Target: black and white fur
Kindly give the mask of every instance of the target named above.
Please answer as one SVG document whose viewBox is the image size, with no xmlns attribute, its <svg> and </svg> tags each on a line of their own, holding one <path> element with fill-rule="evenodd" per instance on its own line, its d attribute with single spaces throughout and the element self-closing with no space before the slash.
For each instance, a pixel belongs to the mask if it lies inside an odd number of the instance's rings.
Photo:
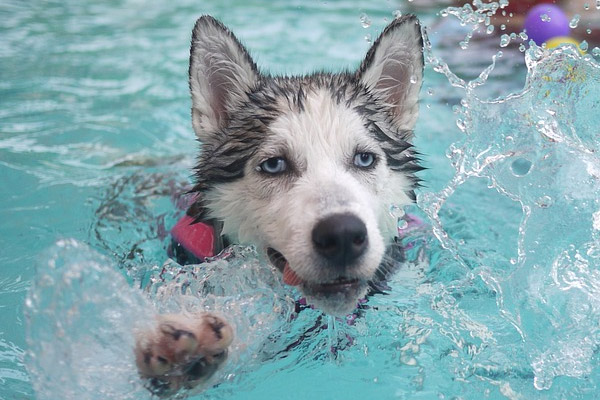
<svg viewBox="0 0 600 400">
<path fill-rule="evenodd" d="M 254 245 L 259 251 L 263 251 L 280 270 L 291 277 L 310 302 L 327 313 L 341 315 L 352 311 L 358 300 L 366 294 L 369 284 L 385 266 L 386 255 L 397 234 L 397 219 L 390 211 L 392 207 L 403 207 L 414 201 L 418 179 L 414 174 L 420 169 L 411 142 L 418 113 L 418 100 L 423 74 L 423 44 L 420 25 L 416 17 L 408 15 L 393 21 L 373 44 L 357 71 L 290 77 L 276 77 L 260 72 L 247 51 L 226 27 L 210 16 L 202 16 L 194 26 L 190 57 L 189 82 L 192 99 L 192 121 L 194 130 L 202 146 L 196 171 L 198 202 L 194 207 L 198 221 L 210 219 L 222 225 L 222 232 L 230 242 Z"/>
</svg>

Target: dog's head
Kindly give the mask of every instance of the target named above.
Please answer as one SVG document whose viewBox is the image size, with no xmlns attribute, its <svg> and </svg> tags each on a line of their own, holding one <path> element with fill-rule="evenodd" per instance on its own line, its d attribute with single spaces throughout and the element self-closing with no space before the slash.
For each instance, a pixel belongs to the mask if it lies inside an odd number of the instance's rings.
<svg viewBox="0 0 600 400">
<path fill-rule="evenodd" d="M 418 99 L 423 69 L 423 45 L 420 26 L 415 16 L 407 16 L 394 20 L 374 43 L 357 71 L 335 74 L 320 73 L 301 77 L 273 77 L 260 73 L 248 53 L 229 30 L 213 18 L 204 16 L 197 21 L 193 34 L 189 70 L 193 127 L 202 145 L 197 171 L 196 191 L 200 193 L 199 207 L 204 213 L 197 218 L 212 218 L 223 222 L 223 233 L 234 241 L 253 244 L 266 252 L 273 264 L 281 270 L 286 283 L 296 285 L 315 305 L 332 314 L 343 314 L 351 311 L 366 291 L 381 264 L 388 246 L 397 234 L 397 219 L 390 211 L 393 206 L 402 207 L 414 200 L 414 189 L 418 181 L 414 174 L 419 168 L 410 144 L 418 112 Z"/>
</svg>

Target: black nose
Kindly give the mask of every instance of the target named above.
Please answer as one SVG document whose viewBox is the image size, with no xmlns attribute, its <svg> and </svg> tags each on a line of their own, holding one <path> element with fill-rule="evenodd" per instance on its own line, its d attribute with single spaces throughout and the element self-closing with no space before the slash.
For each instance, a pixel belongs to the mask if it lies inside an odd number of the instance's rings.
<svg viewBox="0 0 600 400">
<path fill-rule="evenodd" d="M 365 252 L 368 244 L 368 238 L 365 224 L 357 217 L 351 214 L 334 214 L 324 219 L 317 223 L 312 232 L 312 238 L 315 249 L 322 256 L 336 266 L 345 266 L 353 262 Z"/>
</svg>

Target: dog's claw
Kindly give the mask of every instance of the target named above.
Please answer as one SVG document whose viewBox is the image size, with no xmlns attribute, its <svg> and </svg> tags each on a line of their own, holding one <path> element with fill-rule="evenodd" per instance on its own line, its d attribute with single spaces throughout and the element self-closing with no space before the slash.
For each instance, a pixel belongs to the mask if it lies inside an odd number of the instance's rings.
<svg viewBox="0 0 600 400">
<path fill-rule="evenodd" d="M 149 388 L 153 393 L 161 396 L 171 394 L 183 387 L 191 388 L 205 382 L 214 374 L 227 358 L 227 349 L 233 338 L 233 331 L 230 325 L 221 318 L 211 314 L 203 314 L 193 317 L 186 317 L 182 315 L 164 315 L 159 317 L 157 328 L 151 331 L 142 333 L 138 338 L 135 351 L 138 369 L 142 377 L 148 379 Z"/>
</svg>

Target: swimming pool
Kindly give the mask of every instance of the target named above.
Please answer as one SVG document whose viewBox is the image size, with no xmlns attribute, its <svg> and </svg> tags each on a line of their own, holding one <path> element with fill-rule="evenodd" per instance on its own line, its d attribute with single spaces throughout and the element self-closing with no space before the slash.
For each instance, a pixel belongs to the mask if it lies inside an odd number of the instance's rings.
<svg viewBox="0 0 600 400">
<path fill-rule="evenodd" d="M 149 287 L 155 298 L 163 296 L 160 280 L 184 279 L 173 264 L 160 273 L 165 259 L 166 231 L 179 216 L 173 195 L 185 189 L 196 148 L 189 120 L 189 102 L 186 78 L 190 31 L 197 16 L 207 12 L 225 21 L 253 52 L 259 65 L 281 74 L 354 67 L 395 10 L 416 10 L 430 30 L 433 51 L 429 53 L 416 144 L 424 155 L 426 187 L 419 193 L 419 207 L 410 211 L 427 219 L 431 225 L 405 239 L 417 242 L 412 258 L 427 256 L 430 263 L 409 265 L 394 278 L 388 295 L 370 298 L 368 310 L 352 324 L 334 322 L 309 309 L 300 313 L 288 333 L 281 323 L 289 316 L 293 294 L 278 286 L 273 276 L 253 260 L 251 250 L 239 249 L 235 262 L 244 267 L 237 281 L 224 283 L 213 273 L 209 284 L 232 292 L 214 300 L 214 307 L 227 307 L 241 317 L 238 327 L 248 338 L 238 344 L 237 365 L 229 365 L 222 374 L 223 384 L 206 392 L 207 398 L 385 398 L 414 399 L 544 398 L 593 399 L 598 397 L 600 325 L 599 197 L 598 64 L 562 50 L 549 59 L 529 52 L 529 75 L 522 54 L 517 48 L 498 48 L 498 37 L 472 42 L 467 50 L 459 50 L 464 28 L 436 15 L 437 7 L 418 8 L 419 1 L 261 2 L 256 1 L 164 2 L 148 6 L 147 2 L 132 0 L 103 2 L 4 2 L 0 7 L 3 16 L 1 56 L 0 109 L 0 238 L 2 271 L 0 277 L 0 399 L 34 398 L 33 383 L 39 387 L 38 398 L 127 398 L 147 398 L 119 356 L 128 350 L 126 322 L 141 318 L 135 311 L 148 306 L 137 287 Z M 500 49 L 503 53 L 485 84 L 469 89 L 445 70 L 443 60 L 461 79 L 474 80 Z M 26 357 L 25 309 L 34 322 L 29 333 L 35 353 Z M 36 281 L 36 294 L 25 307 L 26 292 Z M 249 286 L 256 274 L 272 286 Z M 92 368 L 97 360 L 109 363 L 110 369 Z M 25 357 L 35 375 L 29 377 L 24 366 Z M 267 346 L 254 339 L 271 335 Z M 69 358 L 75 346 L 81 359 Z M 241 287 L 247 298 L 234 296 Z M 163 308 L 179 307 L 166 300 Z"/>
</svg>

